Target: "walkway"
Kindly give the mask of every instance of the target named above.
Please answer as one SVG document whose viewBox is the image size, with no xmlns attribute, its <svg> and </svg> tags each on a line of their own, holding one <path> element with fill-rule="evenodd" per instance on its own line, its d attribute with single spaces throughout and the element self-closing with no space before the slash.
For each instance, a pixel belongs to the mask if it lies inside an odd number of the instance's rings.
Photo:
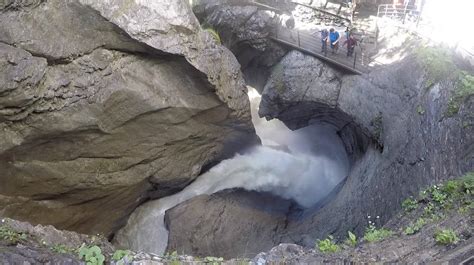
<svg viewBox="0 0 474 265">
<path fill-rule="evenodd" d="M 343 45 L 346 36 L 341 37 L 339 50 L 337 54 L 332 54 L 329 46 L 325 53 L 322 50 L 322 43 L 319 32 L 313 35 L 305 32 L 290 29 L 282 27 L 279 27 L 277 31 L 270 36 L 272 40 L 296 49 L 302 52 L 327 62 L 354 74 L 361 74 L 368 71 L 368 58 L 363 50 L 360 49 L 361 46 L 356 47 L 352 57 L 347 57 L 346 54 L 347 50 Z M 339 33 L 343 35 L 345 33 Z"/>
</svg>

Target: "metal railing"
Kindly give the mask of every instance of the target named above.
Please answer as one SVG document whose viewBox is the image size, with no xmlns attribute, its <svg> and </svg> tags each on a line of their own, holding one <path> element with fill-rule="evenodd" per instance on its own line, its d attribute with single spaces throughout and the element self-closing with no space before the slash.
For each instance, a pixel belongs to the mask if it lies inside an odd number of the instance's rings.
<svg viewBox="0 0 474 265">
<path fill-rule="evenodd" d="M 377 17 L 387 17 L 395 19 L 402 21 L 402 25 L 406 20 L 409 17 L 416 19 L 418 21 L 420 16 L 419 12 L 416 6 L 410 5 L 398 5 L 384 4 L 378 6 Z"/>
<path fill-rule="evenodd" d="M 368 70 L 368 60 L 365 55 L 364 50 L 359 47 L 358 49 L 354 48 L 352 56 L 348 56 L 344 51 L 348 51 L 343 48 L 343 37 L 339 42 L 339 52 L 334 54 L 327 50 L 331 48 L 328 42 L 324 48 L 323 43 L 318 31 L 317 34 L 312 34 L 282 27 L 278 27 L 278 29 L 272 34 L 271 38 L 274 40 L 297 49 L 305 53 L 309 54 L 318 58 L 336 65 L 357 74 L 361 74 Z"/>
</svg>

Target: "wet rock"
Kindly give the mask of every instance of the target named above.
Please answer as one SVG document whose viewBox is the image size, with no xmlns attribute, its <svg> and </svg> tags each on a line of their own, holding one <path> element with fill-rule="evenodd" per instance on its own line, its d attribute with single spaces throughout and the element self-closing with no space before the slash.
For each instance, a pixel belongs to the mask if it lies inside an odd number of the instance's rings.
<svg viewBox="0 0 474 265">
<path fill-rule="evenodd" d="M 227 258 L 238 257 L 253 257 L 256 253 L 266 250 L 279 243 L 279 233 L 285 229 L 287 222 L 286 215 L 290 209 L 292 202 L 268 194 L 244 191 L 225 191 L 210 195 L 204 195 L 198 196 L 167 211 L 166 216 L 166 223 L 169 230 L 168 250 L 180 253 L 189 253 L 196 256 L 214 256 Z"/>
</svg>

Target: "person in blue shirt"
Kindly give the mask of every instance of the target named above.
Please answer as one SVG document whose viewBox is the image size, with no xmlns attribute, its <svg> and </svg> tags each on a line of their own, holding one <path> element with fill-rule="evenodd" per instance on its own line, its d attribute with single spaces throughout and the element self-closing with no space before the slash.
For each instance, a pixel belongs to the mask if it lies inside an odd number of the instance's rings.
<svg viewBox="0 0 474 265">
<path fill-rule="evenodd" d="M 337 53 L 339 46 L 339 41 L 341 37 L 339 33 L 340 32 L 335 31 L 334 28 L 331 28 L 329 34 L 329 38 L 332 51 L 333 54 Z"/>
<path fill-rule="evenodd" d="M 329 35 L 329 33 L 327 29 L 323 29 L 321 32 L 321 37 L 322 45 L 321 52 L 326 52 L 327 48 L 327 43 Z"/>
</svg>

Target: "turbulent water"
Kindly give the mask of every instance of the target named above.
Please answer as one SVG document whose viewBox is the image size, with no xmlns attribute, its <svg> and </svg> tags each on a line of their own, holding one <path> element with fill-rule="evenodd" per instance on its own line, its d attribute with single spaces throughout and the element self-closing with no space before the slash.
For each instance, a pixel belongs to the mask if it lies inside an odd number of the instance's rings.
<svg viewBox="0 0 474 265">
<path fill-rule="evenodd" d="M 162 254 L 166 250 L 168 235 L 164 222 L 165 211 L 197 195 L 210 194 L 229 188 L 243 188 L 249 190 L 270 192 L 285 198 L 294 200 L 304 207 L 309 207 L 313 205 L 325 196 L 346 176 L 348 169 L 348 160 L 342 142 L 331 127 L 322 125 L 313 125 L 297 131 L 291 131 L 278 121 L 267 121 L 257 116 L 260 97 L 254 89 L 249 88 L 249 97 L 251 101 L 253 120 L 257 133 L 262 140 L 263 146 L 256 147 L 244 154 L 239 154 L 232 158 L 224 161 L 211 169 L 182 191 L 174 195 L 150 202 L 140 207 L 130 218 L 127 226 L 119 232 L 116 239 L 121 244 L 125 243 L 132 249 Z"/>
</svg>

